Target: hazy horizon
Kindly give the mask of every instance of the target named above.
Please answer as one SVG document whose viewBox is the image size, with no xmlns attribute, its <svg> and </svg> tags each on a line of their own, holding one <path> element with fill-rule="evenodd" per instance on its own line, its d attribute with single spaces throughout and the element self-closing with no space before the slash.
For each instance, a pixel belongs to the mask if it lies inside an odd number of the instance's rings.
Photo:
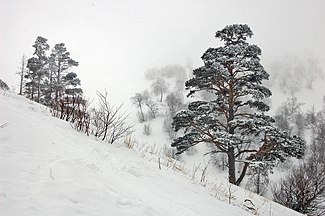
<svg viewBox="0 0 325 216">
<path fill-rule="evenodd" d="M 136 91 L 142 91 L 147 86 L 142 86 L 146 68 L 159 67 L 169 64 L 177 64 L 184 65 L 190 60 L 195 68 L 202 64 L 200 58 L 205 50 L 209 47 L 215 47 L 221 44 L 214 37 L 216 31 L 230 24 L 237 23 L 244 23 L 249 25 L 255 34 L 250 41 L 261 47 L 264 66 L 287 55 L 302 56 L 311 56 L 317 59 L 324 70 L 325 60 L 324 40 L 325 36 L 325 15 L 322 11 L 325 7 L 325 1 L 319 0 L 309 1 L 305 0 L 263 1 L 254 0 L 248 1 L 218 1 L 208 0 L 202 1 L 168 0 L 112 1 L 96 0 L 92 1 L 62 0 L 50 1 L 34 0 L 29 1 L 7 0 L 0 0 L 1 23 L 0 36 L 0 78 L 7 82 L 10 87 L 14 85 L 18 90 L 19 76 L 14 74 L 20 65 L 20 58 L 24 53 L 29 59 L 33 53 L 33 44 L 38 35 L 47 38 L 51 49 L 58 43 L 65 43 L 72 58 L 79 62 L 80 66 L 74 69 L 80 78 L 87 97 L 94 97 L 97 89 L 102 91 L 106 88 L 114 103 L 128 102 L 131 95 Z"/>
</svg>

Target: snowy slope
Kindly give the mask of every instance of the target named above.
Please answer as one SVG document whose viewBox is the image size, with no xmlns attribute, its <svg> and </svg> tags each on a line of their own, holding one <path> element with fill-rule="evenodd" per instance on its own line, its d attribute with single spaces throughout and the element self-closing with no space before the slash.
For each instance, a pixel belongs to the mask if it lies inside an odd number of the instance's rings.
<svg viewBox="0 0 325 216">
<path fill-rule="evenodd" d="M 242 216 L 251 214 L 237 206 L 230 205 L 215 198 L 209 189 L 192 181 L 183 174 L 164 167 L 160 170 L 156 161 L 149 161 L 130 149 L 126 148 L 124 144 L 109 145 L 98 141 L 72 129 L 68 123 L 51 116 L 46 108 L 21 97 L 6 93 L 0 92 L 0 125 L 8 123 L 6 127 L 0 128 L 0 215 L 34 216 L 39 215 L 53 216 L 94 215 L 161 215 L 165 216 L 224 215 Z M 274 208 L 268 207 L 267 213 L 258 213 L 258 215 L 300 215 L 276 204 L 272 204 Z M 237 199 L 241 202 L 246 198 L 238 194 Z"/>
</svg>

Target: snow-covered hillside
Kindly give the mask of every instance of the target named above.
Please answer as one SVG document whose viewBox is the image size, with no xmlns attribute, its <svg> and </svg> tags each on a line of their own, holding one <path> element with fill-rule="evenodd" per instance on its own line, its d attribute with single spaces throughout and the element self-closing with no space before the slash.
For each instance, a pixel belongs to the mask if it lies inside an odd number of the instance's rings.
<svg viewBox="0 0 325 216">
<path fill-rule="evenodd" d="M 52 117 L 46 108 L 22 97 L 7 93 L 1 92 L 0 99 L 0 125 L 4 125 L 0 129 L 0 215 L 30 216 L 43 215 L 49 216 L 98 215 L 160 215 L 165 216 L 224 215 L 243 216 L 252 214 L 244 209 L 245 199 L 253 200 L 256 215 L 301 215 L 267 200 L 251 194 L 239 188 L 230 188 L 234 205 L 230 205 L 217 199 L 214 192 L 209 187 L 205 187 L 191 180 L 187 175 L 164 166 L 159 170 L 157 160 L 149 160 L 133 150 L 126 147 L 124 143 L 119 143 L 112 145 L 98 141 L 74 130 L 67 122 Z M 226 185 L 220 185 L 219 189 L 227 189 Z"/>
</svg>

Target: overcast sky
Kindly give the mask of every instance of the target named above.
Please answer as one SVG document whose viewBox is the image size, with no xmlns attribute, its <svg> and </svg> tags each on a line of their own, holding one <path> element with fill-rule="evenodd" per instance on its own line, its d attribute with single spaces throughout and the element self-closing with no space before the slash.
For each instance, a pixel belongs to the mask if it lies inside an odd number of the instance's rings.
<svg viewBox="0 0 325 216">
<path fill-rule="evenodd" d="M 0 0 L 0 77 L 11 86 L 18 84 L 19 77 L 15 74 L 23 53 L 29 57 L 33 54 L 32 46 L 38 35 L 47 38 L 51 48 L 57 43 L 64 42 L 72 58 L 79 62 L 79 67 L 73 70 L 79 75 L 82 82 L 82 86 L 88 97 L 93 97 L 96 91 L 107 89 L 112 100 L 117 103 L 128 101 L 134 92 L 144 90 L 148 86 L 140 86 L 147 68 L 162 66 L 168 64 L 184 64 L 191 59 L 195 68 L 201 65 L 200 57 L 208 47 L 215 47 L 221 44 L 214 38 L 216 30 L 220 30 L 228 24 L 239 23 L 247 23 L 255 34 L 250 42 L 259 45 L 262 50 L 262 59 L 265 64 L 288 54 L 293 55 L 311 55 L 318 59 L 324 70 L 325 60 L 325 0 L 203 0 L 49 0 Z"/>
</svg>

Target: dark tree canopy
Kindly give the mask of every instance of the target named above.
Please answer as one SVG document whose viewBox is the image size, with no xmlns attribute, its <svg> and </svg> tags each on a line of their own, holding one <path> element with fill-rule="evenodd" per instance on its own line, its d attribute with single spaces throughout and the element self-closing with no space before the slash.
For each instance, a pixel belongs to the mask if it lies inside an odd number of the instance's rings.
<svg viewBox="0 0 325 216">
<path fill-rule="evenodd" d="M 172 146 L 177 148 L 179 154 L 199 143 L 212 143 L 215 147 L 215 153 L 227 153 L 229 168 L 229 182 L 239 185 L 243 179 L 249 166 L 258 161 L 262 161 L 273 165 L 276 160 L 284 161 L 287 156 L 302 157 L 305 148 L 303 140 L 295 136 L 289 136 L 286 132 L 282 132 L 275 128 L 273 118 L 264 114 L 270 108 L 263 100 L 271 96 L 271 91 L 261 84 L 263 80 L 267 80 L 269 76 L 260 62 L 261 49 L 256 45 L 249 44 L 246 40 L 254 34 L 247 25 L 235 24 L 226 27 L 216 33 L 216 38 L 225 42 L 224 46 L 209 49 L 202 55 L 203 66 L 194 70 L 193 77 L 185 83 L 186 89 L 191 92 L 187 96 L 192 96 L 199 91 L 207 91 L 215 95 L 214 100 L 208 101 L 194 101 L 188 105 L 188 109 L 178 112 L 173 120 L 173 125 L 176 131 L 183 129 L 184 135 L 174 140 Z M 236 178 L 236 165 L 238 161 L 244 164 L 238 178 Z"/>
</svg>

